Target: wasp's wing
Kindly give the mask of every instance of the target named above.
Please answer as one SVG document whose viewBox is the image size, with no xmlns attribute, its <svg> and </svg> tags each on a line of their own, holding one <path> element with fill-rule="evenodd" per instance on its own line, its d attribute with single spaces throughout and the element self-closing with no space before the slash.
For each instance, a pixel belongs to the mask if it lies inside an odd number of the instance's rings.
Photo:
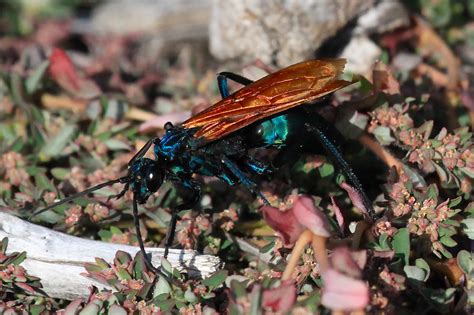
<svg viewBox="0 0 474 315">
<path fill-rule="evenodd" d="M 341 75 L 346 63 L 345 59 L 323 59 L 302 62 L 283 69 L 269 75 L 241 89 L 233 94 L 187 120 L 182 124 L 184 128 L 199 128 L 193 136 L 210 142 L 221 138 L 262 119 L 305 103 L 309 102 L 347 86 L 350 82 L 336 79 Z"/>
</svg>

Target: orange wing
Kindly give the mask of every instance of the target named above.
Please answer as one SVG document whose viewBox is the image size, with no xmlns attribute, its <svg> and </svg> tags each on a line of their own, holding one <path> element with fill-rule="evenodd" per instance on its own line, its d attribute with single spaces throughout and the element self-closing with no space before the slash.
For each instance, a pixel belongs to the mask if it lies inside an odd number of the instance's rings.
<svg viewBox="0 0 474 315">
<path fill-rule="evenodd" d="M 341 75 L 346 63 L 346 59 L 322 59 L 302 62 L 280 70 L 248 85 L 182 123 L 184 128 L 200 128 L 193 136 L 209 141 L 214 141 L 262 119 L 305 103 L 312 101 L 342 88 L 353 83 L 336 79 Z"/>
</svg>

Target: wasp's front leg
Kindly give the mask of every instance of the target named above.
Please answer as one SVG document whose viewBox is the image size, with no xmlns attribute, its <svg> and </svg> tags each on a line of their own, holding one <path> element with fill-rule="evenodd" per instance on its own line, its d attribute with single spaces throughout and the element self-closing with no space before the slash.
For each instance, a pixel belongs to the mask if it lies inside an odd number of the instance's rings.
<svg viewBox="0 0 474 315">
<path fill-rule="evenodd" d="M 177 187 L 182 189 L 186 191 L 189 195 L 184 202 L 174 207 L 172 210 L 171 220 L 170 221 L 169 226 L 165 240 L 165 248 L 164 257 L 166 258 L 175 236 L 177 219 L 180 211 L 192 208 L 201 198 L 201 188 L 199 184 L 191 178 L 183 179 L 175 177 L 170 180 L 174 182 Z"/>
<path fill-rule="evenodd" d="M 151 145 L 156 144 L 159 142 L 159 138 L 157 137 L 156 137 L 147 141 L 147 142 L 132 158 L 129 162 L 128 165 L 130 166 L 137 160 L 143 157 L 144 157 Z"/>
</svg>

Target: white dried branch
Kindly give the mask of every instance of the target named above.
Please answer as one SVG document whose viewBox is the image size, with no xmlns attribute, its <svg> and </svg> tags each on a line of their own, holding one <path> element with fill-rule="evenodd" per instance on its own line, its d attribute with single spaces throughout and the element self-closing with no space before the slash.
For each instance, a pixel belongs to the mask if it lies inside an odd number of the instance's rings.
<svg viewBox="0 0 474 315">
<path fill-rule="evenodd" d="M 80 274 L 85 272 L 83 264 L 87 262 L 94 263 L 96 256 L 111 263 L 118 250 L 124 251 L 133 256 L 139 251 L 138 247 L 94 241 L 72 236 L 24 221 L 10 214 L 0 212 L 0 240 L 8 236 L 9 242 L 7 253 L 26 251 L 27 257 L 22 266 L 27 270 L 29 274 L 40 278 L 45 292 L 52 297 L 71 300 L 80 297 L 86 297 L 89 293 L 89 287 L 93 285 L 101 289 L 105 288 L 112 289 Z M 201 255 L 192 250 L 184 250 L 170 249 L 167 259 L 173 267 L 183 272 L 187 272 L 190 277 L 203 278 L 209 277 L 223 265 L 218 257 L 210 255 Z M 159 266 L 164 252 L 164 248 L 146 248 L 147 253 L 151 254 L 153 265 Z"/>
</svg>

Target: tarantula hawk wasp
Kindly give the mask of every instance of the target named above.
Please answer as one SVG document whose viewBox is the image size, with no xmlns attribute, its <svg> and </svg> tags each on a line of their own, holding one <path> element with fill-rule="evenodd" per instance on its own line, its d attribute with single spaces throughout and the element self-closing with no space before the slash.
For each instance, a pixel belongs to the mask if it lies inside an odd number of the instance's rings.
<svg viewBox="0 0 474 315">
<path fill-rule="evenodd" d="M 169 181 L 189 192 L 191 196 L 181 204 L 174 208 L 165 242 L 165 258 L 173 240 L 179 211 L 191 208 L 197 203 L 201 195 L 200 185 L 193 178 L 193 174 L 198 174 L 216 177 L 230 185 L 241 184 L 268 204 L 263 194 L 259 192 L 256 183 L 251 179 L 251 175 L 259 175 L 269 172 L 273 166 L 278 166 L 301 153 L 315 152 L 317 145 L 321 146 L 331 157 L 360 195 L 371 218 L 375 218 L 373 208 L 358 179 L 342 155 L 336 143 L 333 127 L 319 115 L 307 112 L 300 105 L 319 99 L 353 83 L 337 78 L 342 74 L 346 61 L 342 59 L 321 59 L 302 62 L 280 70 L 254 82 L 242 76 L 228 72 L 223 72 L 218 75 L 218 85 L 222 100 L 177 126 L 167 122 L 164 137 L 150 139 L 128 163 L 128 172 L 126 176 L 100 184 L 70 196 L 34 213 L 35 215 L 114 183 L 125 183 L 123 190 L 115 197 L 120 198 L 130 188 L 133 193 L 133 209 L 134 221 L 141 251 L 149 268 L 163 276 L 162 272 L 154 267 L 145 252 L 138 219 L 138 204 L 143 204 L 150 196 L 158 190 L 164 181 Z M 250 154 L 248 150 L 271 148 L 276 148 L 279 152 L 272 165 L 260 161 Z M 227 83 L 228 78 L 245 86 L 241 89 L 230 95 Z M 155 159 L 146 158 L 145 154 L 153 146 Z"/>
</svg>

